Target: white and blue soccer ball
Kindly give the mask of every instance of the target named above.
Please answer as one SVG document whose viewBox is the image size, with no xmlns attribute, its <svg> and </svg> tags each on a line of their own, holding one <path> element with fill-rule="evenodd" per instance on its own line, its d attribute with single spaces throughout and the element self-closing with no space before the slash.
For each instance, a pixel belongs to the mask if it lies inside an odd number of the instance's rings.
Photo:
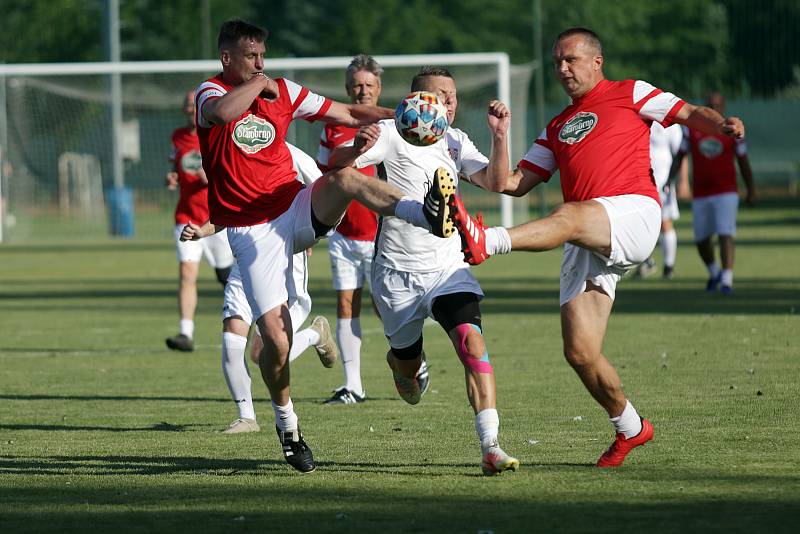
<svg viewBox="0 0 800 534">
<path fill-rule="evenodd" d="M 429 146 L 440 140 L 445 134 L 449 126 L 446 107 L 435 94 L 423 91 L 419 91 L 408 94 L 400 103 L 395 110 L 395 125 L 402 138 L 409 143 L 416 146 Z"/>
</svg>

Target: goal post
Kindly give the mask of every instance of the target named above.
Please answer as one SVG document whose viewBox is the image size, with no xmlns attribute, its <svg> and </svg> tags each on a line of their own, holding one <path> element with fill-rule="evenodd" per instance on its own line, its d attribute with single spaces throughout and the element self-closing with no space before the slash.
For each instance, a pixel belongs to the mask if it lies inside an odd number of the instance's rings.
<svg viewBox="0 0 800 534">
<path fill-rule="evenodd" d="M 0 64 L 0 200 L 0 239 L 13 241 L 69 236 L 99 238 L 108 235 L 109 222 L 93 215 L 58 209 L 58 160 L 64 152 L 94 156 L 99 163 L 102 185 L 108 195 L 122 184 L 131 189 L 137 212 L 147 214 L 136 219 L 136 238 L 157 239 L 169 237 L 172 228 L 171 213 L 177 198 L 162 187 L 168 164 L 170 133 L 186 123 L 180 111 L 183 94 L 220 70 L 218 60 L 183 61 L 70 63 L 52 64 Z M 489 154 L 490 139 L 486 122 L 486 105 L 492 98 L 508 103 L 513 115 L 510 142 L 511 156 L 520 156 L 526 149 L 527 102 L 532 66 L 512 66 L 505 52 L 457 54 L 388 55 L 374 56 L 384 69 L 380 105 L 393 108 L 409 90 L 412 77 L 422 65 L 446 66 L 452 72 L 458 86 L 459 104 L 455 125 L 467 132 L 482 152 Z M 266 58 L 265 69 L 270 75 L 287 77 L 322 95 L 341 101 L 348 101 L 344 88 L 345 70 L 352 56 L 313 58 Z M 469 205 L 485 211 L 489 222 L 511 226 L 522 205 L 505 196 L 482 192 L 466 183 L 462 192 Z M 322 124 L 294 121 L 287 138 L 315 158 Z M 112 77 L 121 79 L 121 97 L 112 97 Z M 119 146 L 127 142 L 138 146 Z"/>
</svg>

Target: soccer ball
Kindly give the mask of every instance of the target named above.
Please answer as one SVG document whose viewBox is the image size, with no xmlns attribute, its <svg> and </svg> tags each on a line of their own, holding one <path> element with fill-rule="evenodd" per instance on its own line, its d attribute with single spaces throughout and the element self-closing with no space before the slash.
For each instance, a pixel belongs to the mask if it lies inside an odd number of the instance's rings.
<svg viewBox="0 0 800 534">
<path fill-rule="evenodd" d="M 447 115 L 447 109 L 435 94 L 419 90 L 408 95 L 400 102 L 395 111 L 395 125 L 402 138 L 407 142 L 416 146 L 429 146 L 440 140 L 446 132 L 449 126 Z"/>
</svg>

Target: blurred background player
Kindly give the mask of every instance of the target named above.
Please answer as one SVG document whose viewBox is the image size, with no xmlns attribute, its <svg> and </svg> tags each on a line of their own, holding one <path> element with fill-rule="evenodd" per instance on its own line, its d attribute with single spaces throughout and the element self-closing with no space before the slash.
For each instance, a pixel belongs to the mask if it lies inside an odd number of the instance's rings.
<svg viewBox="0 0 800 534">
<path fill-rule="evenodd" d="M 519 461 L 505 453 L 499 445 L 499 416 L 496 407 L 496 381 L 483 334 L 479 301 L 484 295 L 478 282 L 464 263 L 459 240 L 455 233 L 443 240 L 396 217 L 384 216 L 381 221 L 372 273 L 372 292 L 390 347 L 386 357 L 399 395 L 410 404 L 418 404 L 423 393 L 418 374 L 424 360 L 423 327 L 427 317 L 433 317 L 446 332 L 464 369 L 467 396 L 475 415 L 475 426 L 482 452 L 481 464 L 484 475 L 495 475 L 503 471 L 518 469 Z M 440 140 L 429 146 L 413 146 L 400 136 L 393 120 L 383 120 L 376 125 L 362 126 L 352 146 L 338 148 L 331 156 L 333 165 L 354 164 L 357 168 L 384 163 L 387 182 L 400 188 L 409 196 L 435 204 L 437 212 L 452 230 L 452 221 L 447 221 L 442 191 L 455 191 L 457 177 L 462 176 L 470 182 L 482 182 L 488 174 L 499 172 L 507 174 L 508 166 L 499 169 L 476 148 L 465 132 L 451 126 Z M 448 123 L 453 125 L 458 105 L 455 81 L 447 69 L 440 67 L 423 67 L 412 81 L 411 91 L 427 91 L 435 94 L 446 108 Z M 508 151 L 507 138 L 510 115 L 504 104 L 493 100 L 489 105 L 487 120 L 492 136 L 492 159 L 497 151 Z"/>
<path fill-rule="evenodd" d="M 377 216 L 358 201 L 352 201 L 328 243 L 333 285 L 337 293 L 337 321 L 336 332 L 346 384 L 336 389 L 325 404 L 353 404 L 363 402 L 366 397 L 362 384 L 360 368 L 361 336 L 360 316 L 364 282 L 369 279 L 374 251 L 374 242 L 377 230 Z M 380 96 L 382 67 L 369 55 L 361 54 L 353 58 L 347 69 L 345 88 L 352 103 L 377 106 Z M 317 159 L 318 166 L 325 172 L 329 170 L 329 159 L 331 151 L 339 146 L 351 146 L 359 129 L 327 124 L 322 132 Z M 423 390 L 427 390 L 429 379 L 427 367 L 424 361 L 417 376 Z M 366 175 L 375 177 L 382 166 L 372 165 L 356 169 Z"/>
<path fill-rule="evenodd" d="M 224 232 L 216 234 L 201 241 L 190 242 L 180 240 L 181 231 L 188 222 L 201 223 L 208 220 L 208 181 L 203 169 L 195 118 L 194 91 L 188 91 L 185 96 L 183 110 L 188 124 L 175 130 L 172 135 L 172 153 L 170 157 L 175 169 L 166 174 L 166 185 L 169 190 L 179 190 L 179 200 L 176 207 L 174 235 L 179 263 L 179 280 L 178 303 L 180 318 L 178 334 L 166 339 L 166 345 L 171 349 L 181 351 L 193 351 L 194 317 L 197 304 L 197 279 L 200 261 L 203 256 L 215 270 L 217 279 L 224 287 L 234 259 Z"/>
<path fill-rule="evenodd" d="M 678 159 L 682 161 L 686 154 L 691 151 L 692 163 L 692 205 L 694 238 L 699 254 L 709 273 L 706 291 L 719 291 L 724 295 L 733 295 L 734 244 L 739 198 L 734 160 L 738 163 L 747 190 L 745 200 L 749 206 L 756 202 L 756 192 L 744 138 L 736 139 L 717 133 L 707 133 L 688 127 L 684 132 L 684 139 Z M 722 115 L 725 110 L 725 99 L 720 92 L 712 92 L 708 99 L 708 106 Z M 720 256 L 722 267 L 716 262 L 712 238 L 716 234 L 719 238 Z"/>
<path fill-rule="evenodd" d="M 659 239 L 661 245 L 663 260 L 663 279 L 672 279 L 677 251 L 677 235 L 673 222 L 679 218 L 680 214 L 677 201 L 677 189 L 675 181 L 670 179 L 670 171 L 673 160 L 680 150 L 683 137 L 681 125 L 673 124 L 665 129 L 660 123 L 653 121 L 650 130 L 650 157 L 654 180 L 659 194 L 662 208 L 661 232 Z M 638 267 L 636 272 L 638 276 L 643 277 L 647 276 L 656 270 L 655 260 L 651 256 Z M 679 171 L 682 178 L 687 171 L 687 164 L 681 164 Z"/>
<path fill-rule="evenodd" d="M 333 285 L 337 295 L 337 314 L 336 335 L 344 371 L 345 384 L 337 389 L 325 404 L 353 404 L 363 402 L 365 398 L 360 371 L 361 331 L 360 316 L 364 281 L 369 278 L 377 229 L 377 218 L 375 214 L 357 201 L 352 201 L 328 243 Z M 353 58 L 347 69 L 345 87 L 351 103 L 377 106 L 381 91 L 381 75 L 384 69 L 370 56 L 361 54 Z M 349 127 L 327 124 L 322 133 L 316 162 L 324 173 L 329 170 L 330 151 L 338 146 L 352 144 L 358 129 Z M 376 176 L 376 167 L 372 165 L 356 169 L 367 176 Z"/>
</svg>

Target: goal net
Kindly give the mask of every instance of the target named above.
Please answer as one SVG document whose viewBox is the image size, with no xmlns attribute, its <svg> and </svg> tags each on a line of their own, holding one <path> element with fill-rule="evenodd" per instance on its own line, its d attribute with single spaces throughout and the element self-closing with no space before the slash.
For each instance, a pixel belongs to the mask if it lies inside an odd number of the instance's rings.
<svg viewBox="0 0 800 534">
<path fill-rule="evenodd" d="M 181 110 L 184 94 L 220 70 L 218 61 L 158 62 L 33 65 L 0 65 L 0 240 L 7 242 L 60 239 L 101 239 L 114 235 L 148 240 L 167 239 L 172 235 L 173 214 L 178 195 L 164 188 L 164 175 L 169 169 L 171 131 L 186 124 Z M 526 115 L 531 66 L 511 66 L 505 53 L 375 57 L 383 67 L 381 105 L 393 108 L 408 92 L 412 77 L 423 64 L 448 66 L 457 82 L 459 104 L 455 126 L 467 132 L 482 152 L 489 154 L 490 141 L 486 120 L 486 104 L 496 97 L 508 103 L 512 111 L 512 161 L 527 149 Z M 346 102 L 345 71 L 351 57 L 268 59 L 264 70 L 274 77 L 284 76 L 335 100 Z M 525 215 L 526 203 L 514 204 L 510 198 L 484 192 L 465 183 L 461 191 L 471 209 L 484 211 L 487 222 L 509 224 Z M 316 158 L 322 122 L 295 121 L 286 139 Z M 115 78 L 121 90 L 113 92 Z"/>
</svg>

